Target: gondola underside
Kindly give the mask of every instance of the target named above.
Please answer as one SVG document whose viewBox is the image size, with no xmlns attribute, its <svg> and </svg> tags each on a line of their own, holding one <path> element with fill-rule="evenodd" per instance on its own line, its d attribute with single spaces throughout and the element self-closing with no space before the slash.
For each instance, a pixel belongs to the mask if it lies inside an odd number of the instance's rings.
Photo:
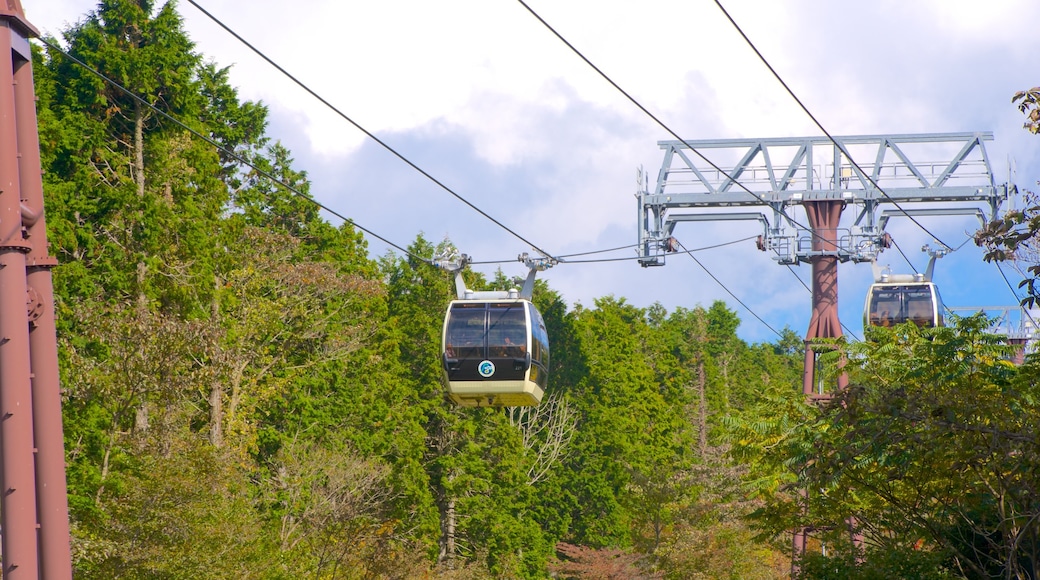
<svg viewBox="0 0 1040 580">
<path fill-rule="evenodd" d="M 472 407 L 493 406 L 537 406 L 545 393 L 534 381 L 484 381 L 480 382 L 466 381 L 449 381 L 449 397 L 460 406 Z"/>
<path fill-rule="evenodd" d="M 471 407 L 490 406 L 537 406 L 545 394 L 543 388 L 536 382 L 539 369 L 524 358 L 494 358 L 481 360 L 475 359 L 454 360 L 445 358 L 449 397 L 458 405 Z M 489 367 L 492 374 L 486 377 Z M 479 370 L 484 367 L 484 374 Z"/>
</svg>

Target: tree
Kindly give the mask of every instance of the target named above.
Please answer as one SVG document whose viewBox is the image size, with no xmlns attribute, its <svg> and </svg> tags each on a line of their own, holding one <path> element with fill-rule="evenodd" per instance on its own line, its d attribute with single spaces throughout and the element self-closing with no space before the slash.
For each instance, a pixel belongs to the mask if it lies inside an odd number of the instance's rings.
<svg viewBox="0 0 1040 580">
<path fill-rule="evenodd" d="M 1027 116 L 1027 121 L 1023 126 L 1033 134 L 1040 134 L 1040 87 L 1035 87 L 1025 91 L 1018 91 L 1012 98 L 1012 103 L 1016 103 L 1020 112 Z"/>
<path fill-rule="evenodd" d="M 248 453 L 255 448 L 258 419 L 255 414 L 271 397 L 281 397 L 300 376 L 313 371 L 315 367 L 343 359 L 361 347 L 362 343 L 375 332 L 376 321 L 354 306 L 379 292 L 375 283 L 362 277 L 341 272 L 335 263 L 311 260 L 297 238 L 245 225 L 238 238 L 230 241 L 237 250 L 225 261 L 227 270 L 218 273 L 218 284 L 211 323 L 219 337 L 210 363 L 220 372 L 210 387 L 210 441 L 215 447 L 223 446 L 225 433 L 231 433 L 240 452 Z"/>
<path fill-rule="evenodd" d="M 272 460 L 273 476 L 265 481 L 261 489 L 262 501 L 278 518 L 278 534 L 280 549 L 288 563 L 285 567 L 286 574 L 336 577 L 341 569 L 364 570 L 366 558 L 377 561 L 365 546 L 379 544 L 380 530 L 386 523 L 386 510 L 395 491 L 388 483 L 389 467 L 377 460 L 362 458 L 348 448 L 327 444 L 322 445 L 298 440 L 287 441 Z"/>
<path fill-rule="evenodd" d="M 537 407 L 508 407 L 506 411 L 510 425 L 520 432 L 523 447 L 531 456 L 531 461 L 527 471 L 527 485 L 533 485 L 546 478 L 550 470 L 557 466 L 567 454 L 577 428 L 577 418 L 567 398 L 559 394 L 550 394 Z"/>
<path fill-rule="evenodd" d="M 777 486 L 765 493 L 766 505 L 757 515 L 761 524 L 775 535 L 803 525 L 834 549 L 859 559 L 864 573 L 894 552 L 925 550 L 955 572 L 973 577 L 1035 578 L 1040 550 L 1040 443 L 1033 416 L 1040 411 L 1034 362 L 1018 369 L 1007 360 L 1013 351 L 997 337 L 985 334 L 984 316 L 958 320 L 957 326 L 922 330 L 911 324 L 871 331 L 871 342 L 839 344 L 846 355 L 851 386 L 831 403 L 802 411 L 807 415 L 784 432 L 746 433 L 744 452 L 790 470 L 782 481 L 810 491 L 806 497 Z M 863 534 L 867 551 L 859 553 L 850 542 L 850 530 Z M 833 367 L 842 353 L 829 353 Z M 855 521 L 853 530 L 840 522 Z"/>
<path fill-rule="evenodd" d="M 623 299 L 608 297 L 596 301 L 596 309 L 579 311 L 576 322 L 583 362 L 589 371 L 578 386 L 573 399 L 581 417 L 581 427 L 575 438 L 573 455 L 566 461 L 569 470 L 563 490 L 572 497 L 571 541 L 586 546 L 631 546 L 648 526 L 655 528 L 669 500 L 654 491 L 658 484 L 665 484 L 689 463 L 693 432 L 685 416 L 688 395 L 685 380 L 677 380 L 678 367 L 668 351 L 650 330 L 644 310 L 626 304 Z"/>
<path fill-rule="evenodd" d="M 986 249 L 985 262 L 1011 262 L 1025 278 L 1018 286 L 1025 289 L 1027 294 L 1021 304 L 1031 308 L 1040 298 L 1040 288 L 1037 284 L 1040 273 L 1040 206 L 1036 194 L 1027 191 L 1023 209 L 1006 211 L 1003 216 L 990 222 L 975 234 L 975 244 Z M 1018 108 L 1027 118 L 1024 128 L 1034 134 L 1040 134 L 1040 86 L 1028 90 L 1017 92 L 1012 98 L 1012 103 L 1017 103 Z"/>
<path fill-rule="evenodd" d="M 578 578 L 592 580 L 650 580 L 663 577 L 658 573 L 646 573 L 639 566 L 645 557 L 616 549 L 593 549 L 561 542 L 557 546 L 557 550 L 565 559 L 558 560 L 551 565 L 551 570 L 565 578 Z"/>
<path fill-rule="evenodd" d="M 68 421 L 67 437 L 80 443 L 70 450 L 73 475 L 70 479 L 70 493 L 77 498 L 69 503 L 74 507 L 86 508 L 91 497 L 93 504 L 101 503 L 110 481 L 122 467 L 133 463 L 134 441 L 142 436 L 141 427 L 135 420 L 135 410 L 146 400 L 152 400 L 164 409 L 158 431 L 151 434 L 170 446 L 169 439 L 183 420 L 194 385 L 206 379 L 207 369 L 196 363 L 204 357 L 209 345 L 201 325 L 158 316 L 127 305 L 110 307 L 101 303 L 93 307 L 83 304 L 76 312 L 80 326 L 89 330 L 77 336 L 65 338 L 62 344 L 65 380 L 68 390 L 65 411 L 74 421 Z"/>
</svg>

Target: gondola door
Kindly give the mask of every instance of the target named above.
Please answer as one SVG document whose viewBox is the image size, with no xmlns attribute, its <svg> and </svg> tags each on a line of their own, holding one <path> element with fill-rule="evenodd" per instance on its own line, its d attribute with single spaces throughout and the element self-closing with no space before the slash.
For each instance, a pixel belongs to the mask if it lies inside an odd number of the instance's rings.
<svg viewBox="0 0 1040 580">
<path fill-rule="evenodd" d="M 506 301 L 452 301 L 445 319 L 443 359 L 445 378 L 450 397 L 458 404 L 464 406 L 515 406 L 538 405 L 544 391 L 544 380 L 530 381 L 531 361 L 531 323 L 526 300 Z"/>
</svg>

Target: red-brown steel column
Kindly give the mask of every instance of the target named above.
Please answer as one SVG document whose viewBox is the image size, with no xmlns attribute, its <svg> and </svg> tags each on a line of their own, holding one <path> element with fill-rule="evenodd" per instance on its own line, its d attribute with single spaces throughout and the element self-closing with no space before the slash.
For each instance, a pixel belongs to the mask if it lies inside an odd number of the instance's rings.
<svg viewBox="0 0 1040 580">
<path fill-rule="evenodd" d="M 806 349 L 803 382 L 803 394 L 812 395 L 814 391 L 815 381 L 816 352 L 809 346 L 809 341 L 816 338 L 835 338 L 843 336 L 838 313 L 838 259 L 836 255 L 822 255 L 811 257 L 812 268 L 813 288 L 812 294 L 813 310 L 806 336 Z M 836 254 L 838 249 L 837 238 L 837 231 L 844 202 L 839 200 L 803 202 L 813 234 L 813 251 L 818 252 L 830 252 Z M 838 378 L 837 387 L 842 390 L 847 383 L 847 377 L 842 375 Z"/>
<path fill-rule="evenodd" d="M 39 571 L 32 411 L 27 310 L 26 253 L 29 248 L 22 235 L 20 182 L 17 144 L 14 78 L 14 60 L 30 54 L 26 29 L 9 14 L 12 4 L 20 10 L 18 1 L 6 2 L 6 11 L 0 11 L 0 466 L 0 524 L 2 528 L 3 580 L 37 580 Z"/>
<path fill-rule="evenodd" d="M 22 221 L 31 249 L 28 256 L 26 277 L 29 293 L 29 339 L 34 436 L 36 459 L 37 516 L 40 525 L 39 542 L 40 577 L 46 580 L 68 580 L 72 579 L 69 522 L 57 344 L 51 269 L 58 262 L 49 255 L 44 209 L 38 131 L 31 61 L 23 61 L 15 66 L 15 97 L 18 149 L 21 181 Z"/>
<path fill-rule="evenodd" d="M 824 200 L 803 202 L 813 236 L 813 252 L 827 252 L 831 255 L 819 255 L 811 257 L 813 282 L 812 297 L 812 313 L 806 336 L 806 345 L 803 376 L 803 395 L 813 396 L 815 391 L 816 352 L 810 345 L 811 340 L 817 338 L 835 338 L 843 336 L 838 313 L 838 283 L 837 233 L 844 202 L 839 200 Z M 798 560 L 804 555 L 807 539 L 807 529 L 794 530 L 792 542 L 793 555 L 792 564 L 792 576 L 798 571 Z M 847 383 L 847 376 L 841 374 L 837 381 L 837 389 L 843 389 Z M 802 490 L 801 499 L 807 503 L 807 490 Z"/>
</svg>

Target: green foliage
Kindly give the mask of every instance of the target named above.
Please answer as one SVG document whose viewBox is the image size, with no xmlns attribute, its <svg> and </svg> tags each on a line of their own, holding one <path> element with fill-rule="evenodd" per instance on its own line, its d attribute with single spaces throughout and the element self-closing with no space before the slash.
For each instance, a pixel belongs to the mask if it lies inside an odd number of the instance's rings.
<svg viewBox="0 0 1040 580">
<path fill-rule="evenodd" d="M 1020 112 L 1026 115 L 1027 121 L 1023 126 L 1033 134 L 1040 134 L 1040 87 L 1035 87 L 1025 91 L 1019 91 L 1014 94 L 1011 102 L 1016 104 Z"/>
<path fill-rule="evenodd" d="M 757 543 L 741 517 L 755 506 L 735 483 L 744 473 L 722 452 L 740 430 L 728 421 L 738 414 L 751 424 L 768 416 L 763 398 L 785 390 L 798 376 L 791 346 L 747 345 L 734 334 L 740 320 L 722 302 L 669 314 L 660 304 L 643 310 L 611 296 L 574 309 L 542 279 L 536 282 L 535 298 L 552 338 L 547 400 L 537 409 L 459 409 L 447 402 L 441 382 L 440 345 L 445 306 L 455 296 L 452 277 L 420 259 L 454 249 L 417 236 L 405 255 L 370 260 L 364 238 L 353 226 L 327 224 L 308 197 L 310 184 L 289 150 L 267 135 L 267 107 L 239 100 L 226 69 L 196 53 L 173 3 L 106 0 L 63 35 L 73 55 L 221 145 L 217 150 L 57 53 L 34 48 L 42 159 L 57 297 L 76 577 L 377 578 L 547 578 L 562 540 L 584 553 L 624 554 L 625 571 L 650 577 L 716 576 L 725 557 L 748 577 L 768 577 L 778 554 L 769 543 Z M 491 280 L 467 271 L 466 284 L 477 290 L 518 284 L 501 270 Z M 707 549 L 716 557 L 690 557 Z"/>
<path fill-rule="evenodd" d="M 1035 193 L 1026 191 L 1021 209 L 1010 209 L 1001 216 L 987 224 L 975 234 L 975 244 L 985 249 L 984 260 L 988 262 L 1009 262 L 1022 272 L 1024 278 L 1018 287 L 1026 289 L 1026 297 L 1022 299 L 1022 306 L 1033 307 L 1040 298 L 1040 288 L 1037 283 L 1040 273 L 1040 256 L 1037 238 L 1040 233 L 1040 206 Z M 1034 135 L 1040 133 L 1040 88 L 1035 87 L 1029 90 L 1016 92 L 1011 103 L 1016 103 L 1020 112 L 1026 115 L 1027 121 L 1023 127 Z"/>
<path fill-rule="evenodd" d="M 265 532 L 265 524 L 254 509 L 246 477 L 237 468 L 191 437 L 172 437 L 160 449 L 144 442 L 146 450 L 137 450 L 138 467 L 120 491 L 97 506 L 104 514 L 104 525 L 87 525 L 81 521 L 74 529 L 75 577 L 80 578 L 115 578 L 196 577 L 219 578 L 270 577 L 270 570 L 277 565 L 277 553 Z"/>
<path fill-rule="evenodd" d="M 745 453 L 772 468 L 777 475 L 771 485 L 761 487 L 767 505 L 757 513 L 761 526 L 777 535 L 800 525 L 817 531 L 817 537 L 831 546 L 849 542 L 842 522 L 852 522 L 870 550 L 849 556 L 862 562 L 863 573 L 886 564 L 871 560 L 919 545 L 949 568 L 982 577 L 1003 570 L 1012 576 L 1034 570 L 1037 533 L 1040 449 L 1033 419 L 1039 410 L 1032 365 L 1016 368 L 1007 360 L 1014 352 L 997 337 L 983 333 L 988 321 L 978 316 L 957 321 L 954 327 L 921 329 L 910 323 L 890 329 L 872 329 L 870 342 L 843 345 L 851 386 L 832 401 L 813 409 L 792 425 L 793 408 L 785 412 L 790 429 L 775 425 L 747 434 Z M 821 570 L 840 565 L 840 560 L 820 562 Z M 806 497 L 797 490 L 810 489 Z"/>
<path fill-rule="evenodd" d="M 942 580 L 960 577 L 948 568 L 944 553 L 901 548 L 878 548 L 869 550 L 864 555 L 847 548 L 827 554 L 815 552 L 808 554 L 800 560 L 799 572 L 796 577 L 800 580 L 887 580 L 895 578 L 910 580 Z"/>
<path fill-rule="evenodd" d="M 656 554 L 660 567 L 665 573 L 664 578 L 679 580 L 706 580 L 713 579 L 750 580 L 767 580 L 787 578 L 790 572 L 790 561 L 780 552 L 756 541 L 753 532 L 737 518 L 720 521 L 703 521 L 677 526 L 667 543 Z"/>
</svg>

